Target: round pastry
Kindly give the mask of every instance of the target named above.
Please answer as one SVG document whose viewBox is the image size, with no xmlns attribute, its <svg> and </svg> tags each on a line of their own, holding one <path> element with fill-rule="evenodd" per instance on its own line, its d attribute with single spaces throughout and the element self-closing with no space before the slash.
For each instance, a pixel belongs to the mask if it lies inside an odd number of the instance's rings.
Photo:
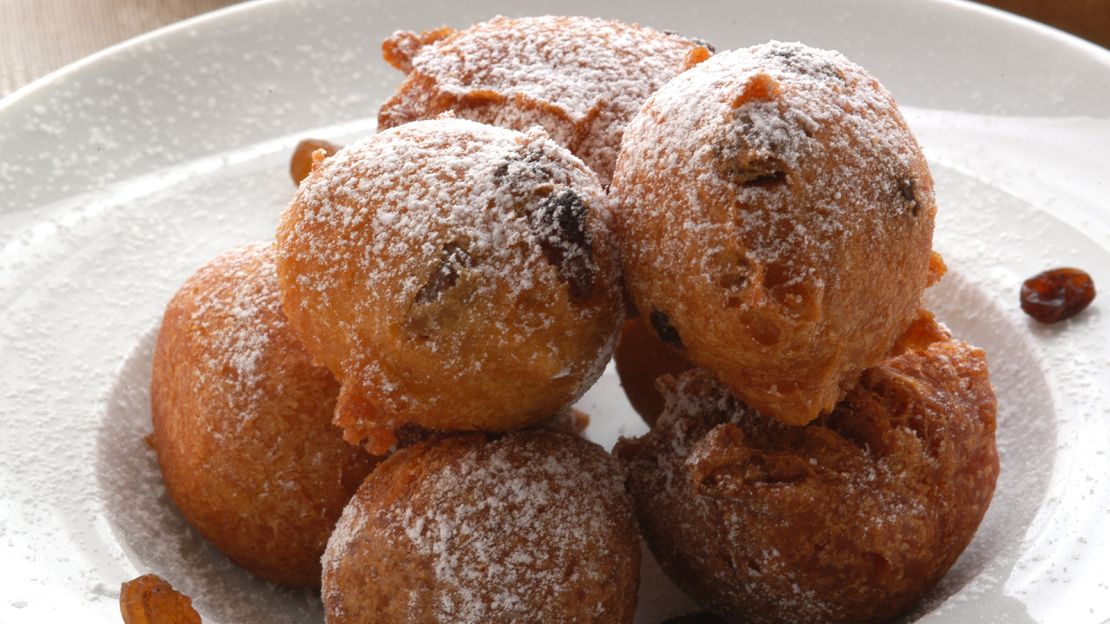
<svg viewBox="0 0 1110 624">
<path fill-rule="evenodd" d="M 646 316 L 663 341 L 682 350 L 690 360 L 713 371 L 739 398 L 763 414 L 790 424 L 803 424 L 832 408 L 865 369 L 880 360 L 915 314 L 928 279 L 935 208 L 932 180 L 924 158 L 889 93 L 872 76 L 837 53 L 773 41 L 750 49 L 721 53 L 676 77 L 651 97 L 626 129 L 611 191 L 616 203 L 614 217 L 628 288 L 641 315 Z"/>
<path fill-rule="evenodd" d="M 611 354 L 622 315 L 615 246 L 611 241 L 605 197 L 594 173 L 538 129 L 528 134 L 447 117 L 390 129 L 349 146 L 322 162 L 301 186 L 278 226 L 278 271 L 286 312 L 310 352 L 342 381 L 336 420 L 351 442 L 365 441 L 372 453 L 386 452 L 392 443 L 391 431 L 405 424 L 443 430 L 508 430 L 538 423 L 574 402 L 598 378 Z"/>
<path fill-rule="evenodd" d="M 383 43 L 384 59 L 407 74 L 406 80 L 379 112 L 379 128 L 391 128 L 414 120 L 431 118 L 451 109 L 460 117 L 520 130 L 541 124 L 554 140 L 570 149 L 596 171 L 604 185 L 609 182 L 618 153 L 623 129 L 648 96 L 685 68 L 711 55 L 707 43 L 631 24 L 593 18 L 548 16 L 519 18 L 498 17 L 457 32 L 447 28 L 425 33 L 397 32 Z"/>
<path fill-rule="evenodd" d="M 438 622 L 465 623 L 632 622 L 636 603 L 640 553 L 638 534 L 619 463 L 600 447 L 573 434 L 543 428 L 504 434 L 460 434 L 423 442 L 396 452 L 371 474 L 346 508 L 324 555 L 323 597 L 327 624 L 412 623 Z"/>
<path fill-rule="evenodd" d="M 166 308 L 153 359 L 151 390 L 153 440 L 168 492 L 185 518 L 232 560 L 265 579 L 284 585 L 314 587 L 320 583 L 320 556 L 343 507 L 376 462 L 361 449 L 347 444 L 331 421 L 339 386 L 327 369 L 314 365 L 284 318 L 279 301 L 273 248 L 268 243 L 240 247 L 213 260 L 186 281 Z"/>
<path fill-rule="evenodd" d="M 865 371 L 858 386 L 828 415 L 802 428 L 761 417 L 738 401 L 704 369 L 694 369 L 676 377 L 664 377 L 668 405 L 653 430 L 640 439 L 619 441 L 616 452 L 628 469 L 630 487 L 644 536 L 667 574 L 701 604 L 729 620 L 756 623 L 877 622 L 901 613 L 940 579 L 971 540 L 991 500 L 999 467 L 994 435 L 996 405 L 983 351 L 951 338 L 926 319 L 914 325 L 913 336 L 899 344 L 904 351 Z"/>
<path fill-rule="evenodd" d="M 679 351 L 664 344 L 642 317 L 637 316 L 627 320 L 623 325 L 619 342 L 614 353 L 614 363 L 622 386 L 632 406 L 649 426 L 653 426 L 664 407 L 664 398 L 655 385 L 657 379 L 664 374 L 676 375 L 694 367 Z"/>
</svg>

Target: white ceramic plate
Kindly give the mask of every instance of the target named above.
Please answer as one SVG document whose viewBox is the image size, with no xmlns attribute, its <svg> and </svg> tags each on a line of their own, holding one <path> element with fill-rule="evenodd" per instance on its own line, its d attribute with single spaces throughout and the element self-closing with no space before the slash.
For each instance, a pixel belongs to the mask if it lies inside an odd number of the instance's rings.
<svg viewBox="0 0 1110 624">
<path fill-rule="evenodd" d="M 208 623 L 320 622 L 320 602 L 308 593 L 274 589 L 232 566 L 184 523 L 167 501 L 153 457 L 141 440 L 150 427 L 147 388 L 152 341 L 164 304 L 186 276 L 206 260 L 240 242 L 272 238 L 276 217 L 294 190 L 285 172 L 291 147 L 303 135 L 345 140 L 373 131 L 376 108 L 402 77 L 379 59 L 379 41 L 393 30 L 465 25 L 498 14 L 580 13 L 622 19 L 701 36 L 726 49 L 777 38 L 836 48 L 874 72 L 898 96 L 933 165 L 940 207 L 936 243 L 952 269 L 929 302 L 958 335 L 987 348 L 1000 401 L 999 436 L 1003 466 L 995 500 L 974 542 L 938 588 L 908 617 L 926 622 L 1106 622 L 1110 616 L 1110 409 L 1110 318 L 1101 299 L 1075 320 L 1055 327 L 1036 327 L 1017 310 L 1020 279 L 1052 265 L 1076 265 L 1092 272 L 1097 283 L 1110 285 L 1110 118 L 1110 53 L 1043 27 L 969 4 L 926 0 L 678 4 L 647 0 L 605 6 L 584 0 L 559 3 L 484 1 L 462 8 L 444 0 L 403 3 L 304 0 L 248 3 L 144 36 L 68 67 L 0 102 L 0 558 L 0 622 L 118 622 L 119 582 L 153 570 L 192 596 Z M 589 434 L 604 443 L 642 430 L 610 371 L 582 402 L 595 419 Z M 692 607 L 647 565 L 638 621 L 654 623 Z"/>
</svg>

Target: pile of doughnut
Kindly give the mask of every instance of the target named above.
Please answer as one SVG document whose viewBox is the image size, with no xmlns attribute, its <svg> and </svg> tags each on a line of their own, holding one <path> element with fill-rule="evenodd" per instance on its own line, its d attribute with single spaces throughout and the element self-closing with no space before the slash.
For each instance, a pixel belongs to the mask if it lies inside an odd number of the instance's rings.
<svg viewBox="0 0 1110 624">
<path fill-rule="evenodd" d="M 496 18 L 459 31 L 398 32 L 383 43 L 385 59 L 406 77 L 378 114 L 379 132 L 292 166 L 300 184 L 272 242 L 243 246 L 212 260 L 189 279 L 166 307 L 152 366 L 152 439 L 170 496 L 190 523 L 237 564 L 276 584 L 321 588 L 327 622 L 632 622 L 636 611 L 642 539 L 670 578 L 715 618 L 730 622 L 874 622 L 899 616 L 937 582 L 970 542 L 991 500 L 996 479 L 995 400 L 983 351 L 957 339 L 922 306 L 923 294 L 946 270 L 931 245 L 936 208 L 929 168 L 892 97 L 873 76 L 838 53 L 780 41 L 719 53 L 702 40 L 619 22 L 577 17 Z M 622 385 L 651 430 L 608 451 L 582 436 L 583 417 L 570 409 L 601 375 L 614 354 Z"/>
</svg>

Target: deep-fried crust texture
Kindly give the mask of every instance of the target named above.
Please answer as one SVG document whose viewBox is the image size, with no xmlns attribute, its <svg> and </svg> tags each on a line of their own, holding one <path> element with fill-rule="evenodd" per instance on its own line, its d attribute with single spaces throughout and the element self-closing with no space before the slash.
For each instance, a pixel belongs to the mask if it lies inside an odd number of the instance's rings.
<svg viewBox="0 0 1110 624">
<path fill-rule="evenodd" d="M 538 429 L 506 434 L 463 434 L 431 440 L 397 451 L 368 478 L 344 512 L 324 556 L 323 600 L 328 624 L 486 623 L 632 623 L 639 574 L 639 538 L 619 463 L 598 446 L 567 432 Z"/>
<path fill-rule="evenodd" d="M 761 413 L 790 424 L 803 424 L 832 409 L 865 369 L 877 363 L 914 316 L 928 281 L 938 276 L 942 265 L 930 263 L 935 209 L 933 183 L 924 158 L 889 93 L 869 74 L 837 53 L 773 41 L 750 49 L 720 53 L 675 78 L 651 97 L 627 127 L 611 190 L 626 284 L 640 312 L 670 345 L 681 348 L 688 359 L 713 371 L 739 397 Z"/>
<path fill-rule="evenodd" d="M 314 365 L 285 320 L 280 307 L 272 246 L 259 244 L 242 247 L 216 258 L 188 279 L 166 307 L 153 361 L 151 399 L 155 446 L 168 492 L 186 519 L 235 562 L 262 577 L 284 585 L 318 587 L 321 555 L 342 509 L 375 462 L 360 448 L 347 444 L 331 421 L 339 386 L 328 370 Z"/>
<path fill-rule="evenodd" d="M 694 367 L 679 351 L 664 344 L 643 318 L 638 316 L 626 321 L 621 332 L 621 336 L 614 354 L 615 366 L 622 386 L 632 406 L 649 425 L 653 425 L 664 408 L 664 398 L 655 385 L 658 378 L 666 374 L 676 375 Z"/>
<path fill-rule="evenodd" d="M 124 624 L 202 624 L 199 615 L 192 606 L 191 598 L 175 590 L 168 582 L 154 574 L 147 574 L 122 583 L 120 593 L 120 607 Z"/>
<path fill-rule="evenodd" d="M 542 125 L 553 139 L 571 150 L 596 171 L 603 184 L 609 183 L 624 127 L 648 96 L 678 73 L 711 55 L 705 43 L 631 24 L 591 18 L 550 16 L 518 18 L 498 17 L 457 32 L 444 28 L 425 33 L 397 32 L 383 43 L 383 54 L 389 63 L 408 74 L 406 80 L 379 112 L 379 128 L 390 128 L 415 120 L 432 118 L 449 109 L 464 118 L 523 131 L 534 125 Z"/>
<path fill-rule="evenodd" d="M 309 351 L 342 381 L 336 417 L 351 442 L 365 441 L 374 453 L 390 449 L 392 430 L 407 424 L 442 430 L 507 430 L 536 424 L 573 403 L 599 376 L 612 353 L 622 315 L 615 248 L 611 240 L 605 196 L 595 176 L 580 161 L 537 129 L 528 135 L 459 119 L 444 118 L 408 124 L 353 143 L 317 166 L 282 217 L 277 234 L 278 270 L 285 310 Z"/>
<path fill-rule="evenodd" d="M 697 368 L 669 381 L 667 407 L 653 431 L 639 439 L 620 441 L 616 451 L 629 469 L 629 482 L 644 536 L 669 576 L 702 604 L 730 620 L 754 623 L 878 622 L 898 614 L 936 583 L 969 543 L 991 500 L 999 466 L 994 437 L 996 403 L 983 351 L 947 337 L 890 358 L 865 372 L 859 384 L 830 415 L 801 428 L 761 417 L 737 401 L 706 371 Z"/>
</svg>

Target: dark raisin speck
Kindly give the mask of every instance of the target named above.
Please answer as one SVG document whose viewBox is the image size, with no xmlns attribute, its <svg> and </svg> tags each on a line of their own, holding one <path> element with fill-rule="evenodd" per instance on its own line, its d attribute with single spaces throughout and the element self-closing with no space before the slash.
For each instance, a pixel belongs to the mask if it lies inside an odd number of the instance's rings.
<svg viewBox="0 0 1110 624">
<path fill-rule="evenodd" d="M 721 168 L 721 172 L 727 178 L 738 184 L 748 187 L 767 187 L 786 182 L 786 174 L 783 164 L 775 159 L 755 159 L 741 160 L 734 159 L 724 162 Z"/>
<path fill-rule="evenodd" d="M 920 203 L 917 198 L 916 193 L 916 184 L 912 178 L 903 178 L 898 181 L 898 191 L 902 199 L 910 205 L 910 209 L 913 216 L 917 216 L 920 211 Z"/>
<path fill-rule="evenodd" d="M 552 175 L 547 158 L 542 149 L 533 149 L 523 154 L 517 153 L 513 154 L 497 165 L 493 172 L 494 179 L 500 181 L 507 176 L 514 179 L 510 182 L 519 182 L 514 178 L 526 178 L 533 181 L 546 180 L 550 179 Z"/>
<path fill-rule="evenodd" d="M 780 138 L 790 132 L 791 123 L 781 118 L 757 123 L 749 109 L 743 107 L 736 111 L 730 131 L 715 147 L 718 174 L 724 179 L 745 187 L 771 187 L 788 182 L 789 166 L 781 156 L 788 148 Z"/>
<path fill-rule="evenodd" d="M 1041 323 L 1055 323 L 1076 315 L 1088 306 L 1095 298 L 1096 292 L 1093 281 L 1089 274 L 1079 269 L 1071 268 L 1058 268 L 1043 272 L 1025 280 L 1021 288 L 1020 296 L 1021 308 L 1028 315 Z"/>
<path fill-rule="evenodd" d="M 572 190 L 565 188 L 543 197 L 530 214 L 530 224 L 536 234 L 545 257 L 555 268 L 560 278 L 566 282 L 572 300 L 581 301 L 589 299 L 593 294 L 597 270 L 593 257 L 591 240 L 584 227 L 589 209 L 579 196 Z"/>
<path fill-rule="evenodd" d="M 462 247 L 455 243 L 448 243 L 441 251 L 439 262 L 425 283 L 417 293 L 414 300 L 416 304 L 427 304 L 436 301 L 444 292 L 457 284 L 460 268 L 470 266 L 471 262 L 470 256 Z"/>
<path fill-rule="evenodd" d="M 654 309 L 651 313 L 649 318 L 652 326 L 662 342 L 669 345 L 682 348 L 683 344 L 681 338 L 677 329 L 670 324 L 668 315 L 658 309 Z"/>
</svg>

